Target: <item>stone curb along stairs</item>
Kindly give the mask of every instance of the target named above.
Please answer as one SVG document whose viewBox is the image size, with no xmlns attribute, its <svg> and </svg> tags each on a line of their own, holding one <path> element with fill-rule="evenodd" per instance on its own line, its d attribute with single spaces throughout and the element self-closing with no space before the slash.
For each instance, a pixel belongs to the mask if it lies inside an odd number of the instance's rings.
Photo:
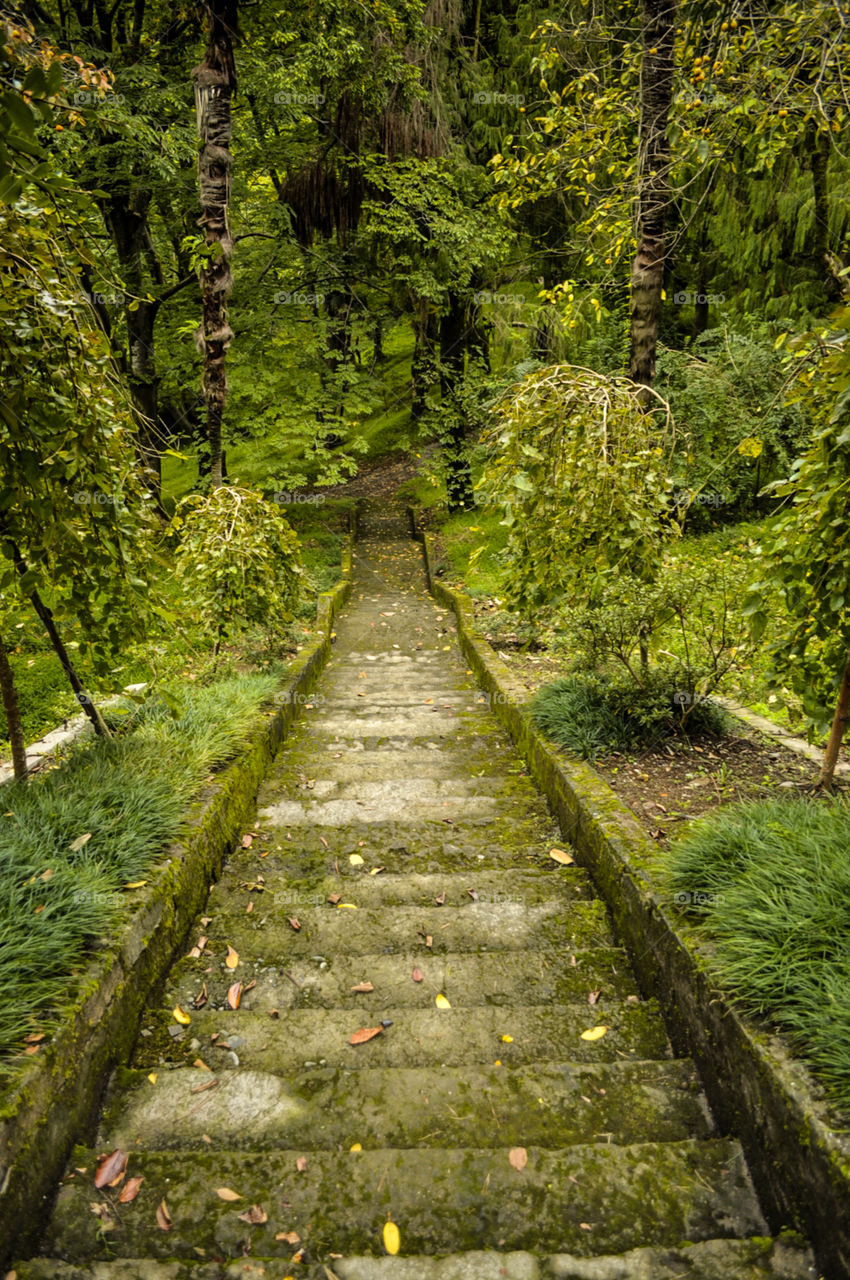
<svg viewBox="0 0 850 1280">
<path fill-rule="evenodd" d="M 558 752 L 537 730 L 524 706 L 529 696 L 478 629 L 470 598 L 442 584 L 435 572 L 439 560 L 433 536 L 419 529 L 416 511 L 408 509 L 411 533 L 422 543 L 427 581 L 434 598 L 456 615 L 459 643 L 482 688 L 551 805 L 581 864 L 588 868 L 613 917 L 645 995 L 657 997 L 675 1049 L 695 1061 L 714 1114 L 723 1131 L 739 1137 L 768 1222 L 774 1232 L 790 1226 L 808 1235 L 826 1280 L 846 1280 L 850 1275 L 850 1133 L 833 1129 L 829 1110 L 818 1097 L 817 1087 L 801 1063 L 790 1056 L 781 1041 L 749 1026 L 712 982 L 707 956 L 696 935 L 673 912 L 652 876 L 658 854 L 630 811 L 591 766 Z"/>
<path fill-rule="evenodd" d="M 80 979 L 79 992 L 50 1043 L 17 1074 L 0 1098 L 0 1269 L 34 1245 L 44 1227 L 50 1200 L 73 1146 L 85 1136 L 96 1116 L 105 1083 L 114 1065 L 126 1062 L 137 1036 L 139 1020 L 149 993 L 165 975 L 225 858 L 252 817 L 258 787 L 298 713 L 300 703 L 316 681 L 330 654 L 334 618 L 351 592 L 352 540 L 350 534 L 343 550 L 341 579 L 333 589 L 320 595 L 317 604 L 317 638 L 297 656 L 286 684 L 275 696 L 276 709 L 262 718 L 239 755 L 191 807 L 187 835 L 166 851 L 137 900 L 117 942 L 98 955 Z"/>
</svg>

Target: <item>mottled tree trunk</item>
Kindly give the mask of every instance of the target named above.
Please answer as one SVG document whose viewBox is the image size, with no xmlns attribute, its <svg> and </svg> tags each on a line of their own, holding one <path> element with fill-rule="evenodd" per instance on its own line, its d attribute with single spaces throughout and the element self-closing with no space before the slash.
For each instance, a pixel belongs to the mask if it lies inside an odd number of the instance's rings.
<svg viewBox="0 0 850 1280">
<path fill-rule="evenodd" d="M 631 281 L 630 378 L 648 387 L 654 379 L 659 321 L 666 255 L 665 228 L 669 198 L 670 149 L 666 132 L 673 87 L 675 16 L 675 0 L 644 0 L 641 75 L 641 112 L 638 166 L 636 224 L 637 246 Z"/>
<path fill-rule="evenodd" d="M 818 133 L 816 123 L 812 120 L 807 133 L 806 142 L 811 164 L 814 208 L 813 255 L 815 270 L 823 281 L 826 301 L 833 304 L 842 298 L 843 282 L 839 274 L 842 264 L 830 251 L 829 238 L 829 160 L 831 140 L 829 132 Z"/>
<path fill-rule="evenodd" d="M 237 0 L 212 0 L 208 9 L 208 42 L 203 62 L 193 70 L 198 132 L 201 145 L 199 160 L 199 184 L 202 215 L 200 221 L 210 253 L 201 272 L 202 308 L 202 347 L 204 358 L 203 388 L 206 406 L 211 480 L 214 487 L 222 485 L 222 424 L 227 392 L 226 353 L 233 336 L 227 317 L 226 303 L 232 284 L 231 264 L 233 244 L 228 222 L 231 165 L 232 97 L 236 87 L 236 75 L 233 49 L 237 22 Z"/>
<path fill-rule="evenodd" d="M 0 691 L 8 729 L 15 780 L 24 780 L 28 774 L 25 740 L 21 722 L 17 691 L 6 648 L 0 636 Z"/>
<path fill-rule="evenodd" d="M 831 730 L 818 783 L 819 787 L 828 790 L 832 790 L 835 770 L 850 715 L 850 653 L 848 653 L 846 660 Z"/>
<path fill-rule="evenodd" d="M 440 368 L 442 400 L 448 407 L 448 425 L 443 447 L 446 469 L 447 508 L 451 512 L 469 509 L 475 505 L 466 439 L 466 424 L 461 406 L 457 401 L 456 388 L 464 374 L 465 356 L 469 335 L 467 312 L 459 295 L 453 291 L 449 296 L 449 307 L 440 320 Z"/>
</svg>

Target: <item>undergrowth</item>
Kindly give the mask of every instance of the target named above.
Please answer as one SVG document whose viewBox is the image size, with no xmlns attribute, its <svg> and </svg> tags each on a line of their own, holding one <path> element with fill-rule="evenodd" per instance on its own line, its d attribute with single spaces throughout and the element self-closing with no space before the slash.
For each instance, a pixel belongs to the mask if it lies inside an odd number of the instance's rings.
<svg viewBox="0 0 850 1280">
<path fill-rule="evenodd" d="M 123 728 L 110 740 L 88 740 L 76 746 L 62 765 L 24 785 L 10 783 L 2 791 L 4 818 L 0 833 L 0 978 L 5 996 L 0 1006 L 0 1075 L 9 1073 L 28 1033 L 50 1031 L 61 1005 L 73 988 L 72 976 L 97 944 L 113 934 L 116 921 L 133 896 L 126 886 L 147 874 L 165 845 L 180 834 L 189 801 L 197 794 L 211 770 L 231 756 L 256 720 L 257 708 L 279 683 L 274 677 L 253 675 L 227 679 L 204 688 L 182 689 L 179 696 L 158 696 L 136 708 L 127 703 Z"/>
</svg>

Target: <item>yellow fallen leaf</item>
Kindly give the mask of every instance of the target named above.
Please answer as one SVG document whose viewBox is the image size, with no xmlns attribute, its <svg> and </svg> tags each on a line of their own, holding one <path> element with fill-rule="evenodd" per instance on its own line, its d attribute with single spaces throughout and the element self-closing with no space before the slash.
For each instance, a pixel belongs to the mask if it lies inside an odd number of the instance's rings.
<svg viewBox="0 0 850 1280">
<path fill-rule="evenodd" d="M 601 1025 L 587 1030 L 581 1033 L 581 1039 L 588 1041 L 595 1041 L 602 1038 L 607 1032 L 608 1026 Z"/>
<path fill-rule="evenodd" d="M 435 1001 L 436 1007 L 443 1009 L 450 1009 L 451 1005 L 448 999 L 442 994 L 437 994 Z"/>
<path fill-rule="evenodd" d="M 173 1017 L 180 1025 L 187 1026 L 190 1024 L 191 1020 L 190 1016 L 178 1005 L 173 1009 Z"/>
<path fill-rule="evenodd" d="M 354 853 L 349 855 L 349 863 L 354 866 L 364 865 L 364 860 L 360 854 Z"/>
<path fill-rule="evenodd" d="M 124 887 L 128 889 L 136 889 L 144 886 L 148 883 L 147 880 L 139 880 L 141 881 L 130 882 L 126 883 Z"/>
<path fill-rule="evenodd" d="M 513 1038 L 510 1034 L 505 1034 L 500 1036 L 500 1040 L 505 1043 L 513 1043 Z"/>
<path fill-rule="evenodd" d="M 158 1072 L 152 1072 L 148 1074 L 147 1079 L 151 1084 L 155 1084 L 157 1080 L 158 1076 Z"/>
<path fill-rule="evenodd" d="M 394 1256 L 399 1253 L 401 1245 L 400 1233 L 397 1225 L 389 1220 L 384 1224 L 383 1231 L 383 1242 L 387 1253 Z"/>
<path fill-rule="evenodd" d="M 226 966 L 230 969 L 235 969 L 239 963 L 239 955 L 228 943 L 227 948 L 227 955 L 225 961 Z"/>
<path fill-rule="evenodd" d="M 346 903 L 336 903 L 338 909 L 357 909 L 356 904 Z"/>
<path fill-rule="evenodd" d="M 358 1142 L 355 1143 L 350 1146 L 350 1152 L 357 1152 L 362 1151 L 362 1144 Z"/>
<path fill-rule="evenodd" d="M 225 1201 L 234 1202 L 242 1199 L 241 1195 L 226 1187 L 221 1187 L 216 1190 L 218 1197 Z"/>
<path fill-rule="evenodd" d="M 574 857 L 570 854 L 561 850 L 552 848 L 549 852 L 550 858 L 563 865 L 572 865 L 575 861 Z"/>
</svg>

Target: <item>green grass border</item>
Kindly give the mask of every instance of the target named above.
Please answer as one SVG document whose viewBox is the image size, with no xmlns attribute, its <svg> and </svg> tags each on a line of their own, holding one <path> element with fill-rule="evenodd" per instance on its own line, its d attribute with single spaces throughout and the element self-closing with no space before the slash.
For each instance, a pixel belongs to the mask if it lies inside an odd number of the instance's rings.
<svg viewBox="0 0 850 1280">
<path fill-rule="evenodd" d="M 643 992 L 658 998 L 674 1047 L 695 1060 L 715 1117 L 722 1130 L 739 1138 L 772 1231 L 792 1226 L 809 1237 L 826 1280 L 848 1280 L 850 1267 L 850 1135 L 832 1129 L 833 1118 L 809 1074 L 780 1041 L 747 1025 L 712 979 L 708 951 L 685 923 L 675 917 L 657 879 L 658 854 L 631 812 L 601 777 L 588 765 L 554 749 L 535 728 L 527 712 L 528 694 L 479 632 L 471 600 L 432 577 L 433 537 L 420 531 L 417 512 L 409 510 L 411 532 L 422 542 L 428 586 L 437 601 L 455 612 L 462 651 L 558 819 L 581 864 L 588 868 L 627 948 Z"/>
<path fill-rule="evenodd" d="M 245 748 L 189 809 L 189 833 L 166 850 L 114 946 L 95 957 L 81 979 L 79 993 L 51 1042 L 14 1077 L 0 1098 L 0 1270 L 37 1247 L 47 1220 L 46 1205 L 50 1204 L 72 1148 L 91 1133 L 110 1071 L 130 1057 L 149 992 L 164 978 L 225 859 L 253 815 L 259 785 L 303 704 L 299 696 L 313 687 L 329 656 L 334 618 L 351 593 L 352 539 L 349 535 L 337 586 L 319 596 L 317 607 L 318 638 L 295 658 L 288 680 L 276 696 L 276 708 L 260 716 Z"/>
</svg>

